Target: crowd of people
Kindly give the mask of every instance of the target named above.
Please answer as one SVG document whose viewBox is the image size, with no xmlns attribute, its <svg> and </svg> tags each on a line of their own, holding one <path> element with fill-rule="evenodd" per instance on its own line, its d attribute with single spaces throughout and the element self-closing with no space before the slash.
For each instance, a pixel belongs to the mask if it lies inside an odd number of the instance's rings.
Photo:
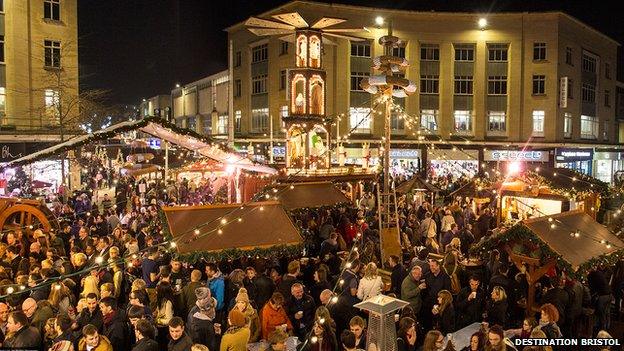
<svg viewBox="0 0 624 351">
<path fill-rule="evenodd" d="M 516 350 L 509 339 L 575 337 L 581 335 L 609 338 L 612 298 L 621 296 L 624 271 L 622 261 L 615 267 L 597 267 L 582 283 L 554 270 L 541 279 L 537 290 L 538 318 L 526 317 L 527 280 L 525 271 L 512 264 L 504 251 L 491 251 L 489 260 L 479 261 L 469 249 L 497 231 L 494 208 L 477 208 L 470 199 L 453 199 L 445 207 L 401 197 L 398 210 L 403 254 L 390 256 L 383 262 L 379 247 L 379 225 L 375 196 L 366 191 L 355 207 L 343 206 L 293 212 L 293 220 L 305 236 L 305 253 L 297 256 L 241 257 L 235 260 L 183 262 L 163 235 L 159 206 L 179 202 L 180 190 L 174 184 L 151 183 L 126 177 L 116 180 L 115 197 L 106 195 L 96 204 L 86 191 L 60 197 L 54 208 L 60 224 L 58 230 L 47 231 L 40 228 L 19 228 L 2 232 L 0 250 L 0 349 L 78 350 L 83 351 L 142 350 L 200 351 L 291 350 L 328 351 L 372 350 L 366 346 L 368 315 L 353 305 L 384 293 L 410 303 L 395 315 L 398 351 L 426 351 L 455 349 L 448 335 L 472 326 L 474 330 L 465 351 Z M 551 347 L 528 347 L 523 350 L 547 350 Z M 388 268 L 389 278 L 380 269 Z"/>
</svg>

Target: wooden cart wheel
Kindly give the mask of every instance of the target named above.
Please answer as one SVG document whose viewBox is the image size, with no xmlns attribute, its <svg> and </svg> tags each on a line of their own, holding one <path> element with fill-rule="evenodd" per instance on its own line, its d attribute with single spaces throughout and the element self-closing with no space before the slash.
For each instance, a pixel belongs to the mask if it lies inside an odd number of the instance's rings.
<svg viewBox="0 0 624 351">
<path fill-rule="evenodd" d="M 23 229 L 26 233 L 32 231 L 32 228 L 37 228 L 42 227 L 45 232 L 49 232 L 52 226 L 46 214 L 35 206 L 23 204 L 16 204 L 9 207 L 0 214 L 0 227 L 2 231 L 19 229 Z"/>
</svg>

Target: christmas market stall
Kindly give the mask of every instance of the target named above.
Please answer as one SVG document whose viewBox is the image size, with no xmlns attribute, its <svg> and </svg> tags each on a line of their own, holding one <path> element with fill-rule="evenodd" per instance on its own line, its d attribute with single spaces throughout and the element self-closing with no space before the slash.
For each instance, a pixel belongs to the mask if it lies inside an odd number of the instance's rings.
<svg viewBox="0 0 624 351">
<path fill-rule="evenodd" d="M 418 176 L 414 176 L 414 177 L 398 185 L 395 189 L 397 194 L 411 196 L 417 203 L 421 203 L 425 201 L 429 201 L 430 203 L 434 203 L 436 195 L 442 190 Z"/>
<path fill-rule="evenodd" d="M 270 187 L 265 193 L 265 197 L 272 198 L 281 202 L 285 209 L 289 211 L 306 208 L 313 208 L 334 206 L 344 204 L 350 204 L 351 202 L 343 193 L 330 182 L 308 182 L 304 183 L 282 184 Z"/>
<path fill-rule="evenodd" d="M 279 255 L 300 253 L 302 238 L 282 205 L 276 201 L 269 201 L 244 204 L 163 207 L 170 236 L 176 243 L 178 253 L 187 261 L 194 262 L 202 257 L 208 260 L 235 259 L 244 255 L 261 256 Z"/>
<path fill-rule="evenodd" d="M 611 265 L 624 254 L 624 243 L 620 239 L 582 210 L 577 210 L 546 216 L 522 220 L 509 229 L 487 239 L 474 248 L 473 252 L 485 258 L 492 250 L 497 249 L 508 254 L 511 262 L 525 275 L 529 288 L 526 302 L 527 314 L 533 314 L 535 303 L 535 285 L 541 277 L 561 272 L 576 279 L 585 279 L 588 272 L 599 265 Z"/>
</svg>

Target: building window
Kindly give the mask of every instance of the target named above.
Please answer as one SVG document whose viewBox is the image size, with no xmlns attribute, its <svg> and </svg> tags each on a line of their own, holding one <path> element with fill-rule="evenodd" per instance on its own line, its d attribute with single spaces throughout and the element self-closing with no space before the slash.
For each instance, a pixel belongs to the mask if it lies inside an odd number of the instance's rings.
<svg viewBox="0 0 624 351">
<path fill-rule="evenodd" d="M 582 101 L 584 102 L 591 103 L 595 103 L 595 86 L 592 85 L 587 83 L 583 83 L 582 86 Z"/>
<path fill-rule="evenodd" d="M 261 44 L 263 45 L 258 45 L 252 48 L 252 63 L 262 62 L 268 60 L 268 44 Z"/>
<path fill-rule="evenodd" d="M 234 59 L 234 67 L 240 67 L 242 62 L 242 55 L 241 51 L 237 51 L 235 54 Z"/>
<path fill-rule="evenodd" d="M 571 138 L 572 136 L 572 114 L 567 112 L 565 113 L 564 114 L 564 138 Z"/>
<path fill-rule="evenodd" d="M 455 61 L 474 61 L 474 45 L 470 44 L 457 44 L 453 47 L 455 47 Z"/>
<path fill-rule="evenodd" d="M 59 96 L 59 92 L 55 90 L 49 89 L 44 90 L 44 100 L 45 112 L 46 116 L 50 119 L 50 121 L 54 123 L 60 121 L 59 101 L 60 103 Z"/>
<path fill-rule="evenodd" d="M 603 140 L 607 141 L 608 139 L 609 141 L 609 120 L 605 120 L 603 123 Z"/>
<path fill-rule="evenodd" d="M 421 117 L 420 122 L 421 128 L 428 132 L 433 133 L 437 132 L 437 120 L 438 110 L 428 109 L 422 109 L 421 112 Z"/>
<path fill-rule="evenodd" d="M 611 79 L 611 72 L 610 65 L 609 63 L 605 63 L 605 78 L 607 79 Z"/>
<path fill-rule="evenodd" d="M 536 42 L 534 43 L 533 52 L 533 60 L 536 61 L 546 60 L 546 43 L 542 42 Z"/>
<path fill-rule="evenodd" d="M 268 114 L 269 114 L 268 108 L 262 108 L 258 109 L 252 109 L 252 126 L 251 131 L 256 133 L 260 132 L 264 132 L 268 130 L 269 123 L 268 118 L 269 118 Z"/>
<path fill-rule="evenodd" d="M 573 66 L 573 49 L 570 47 L 566 47 L 565 61 L 567 65 Z"/>
<path fill-rule="evenodd" d="M 421 93 L 426 94 L 438 94 L 439 92 L 439 77 L 436 75 L 421 75 L 421 83 L 420 90 L 421 88 Z"/>
<path fill-rule="evenodd" d="M 279 89 L 282 90 L 286 89 L 286 83 L 287 81 L 286 76 L 287 78 L 286 70 L 281 70 L 280 73 L 280 78 Z"/>
<path fill-rule="evenodd" d="M 44 18 L 47 19 L 51 20 L 60 21 L 60 0 L 44 0 Z"/>
<path fill-rule="evenodd" d="M 240 133 L 242 129 L 242 113 L 240 110 L 236 110 L 238 111 L 235 111 L 235 132 Z"/>
<path fill-rule="evenodd" d="M 350 127 L 353 132 L 358 133 L 371 133 L 371 108 L 355 107 L 350 107 Z"/>
<path fill-rule="evenodd" d="M 252 78 L 252 95 L 255 94 L 262 94 L 267 92 L 267 76 L 265 73 L 264 75 L 260 75 Z"/>
<path fill-rule="evenodd" d="M 533 125 L 532 132 L 533 136 L 544 136 L 545 111 L 541 110 L 534 110 L 532 113 L 532 119 Z"/>
<path fill-rule="evenodd" d="M 242 96 L 242 83 L 240 79 L 236 79 L 234 85 L 234 97 L 236 97 L 237 98 Z"/>
<path fill-rule="evenodd" d="M 4 39 L 4 35 L 0 35 L 0 62 L 4 62 L 5 58 L 4 49 L 5 44 Z"/>
<path fill-rule="evenodd" d="M 285 41 L 281 41 L 280 46 L 280 55 L 284 55 L 288 54 L 289 44 L 289 43 Z"/>
<path fill-rule="evenodd" d="M 356 57 L 371 57 L 371 47 L 370 43 L 351 43 L 351 56 Z"/>
<path fill-rule="evenodd" d="M 363 91 L 363 90 L 360 85 L 362 80 L 364 77 L 368 77 L 370 74 L 367 72 L 351 72 L 351 91 Z"/>
<path fill-rule="evenodd" d="M 398 133 L 404 132 L 405 128 L 405 121 L 402 113 L 393 111 L 391 114 L 391 131 L 394 132 L 400 132 Z"/>
<path fill-rule="evenodd" d="M 506 44 L 492 44 L 488 45 L 488 60 L 491 62 L 507 62 L 508 60 L 508 45 Z"/>
<path fill-rule="evenodd" d="M 610 98 L 610 92 L 609 90 L 605 90 L 604 95 L 604 106 L 607 107 L 611 107 Z"/>
<path fill-rule="evenodd" d="M 227 134 L 228 132 L 228 116 L 226 115 L 221 115 L 223 116 L 218 116 L 217 125 L 217 134 Z"/>
<path fill-rule="evenodd" d="M 0 0 L 0 12 L 4 12 L 4 6 L 3 1 L 5 0 Z"/>
<path fill-rule="evenodd" d="M 45 67 L 61 68 L 61 45 L 59 41 L 44 40 L 44 57 L 45 63 L 44 61 Z"/>
<path fill-rule="evenodd" d="M 405 50 L 405 46 L 400 46 L 402 47 L 396 47 L 392 49 L 392 56 L 403 58 L 407 57 L 406 56 Z"/>
<path fill-rule="evenodd" d="M 506 95 L 507 93 L 507 77 L 505 76 L 489 76 L 488 79 L 488 95 Z"/>
<path fill-rule="evenodd" d="M 421 47 L 421 61 L 439 61 L 439 46 L 436 44 L 422 44 Z"/>
<path fill-rule="evenodd" d="M 454 110 L 454 131 L 462 133 L 468 133 L 472 131 L 472 122 L 471 124 L 472 111 L 466 110 Z"/>
<path fill-rule="evenodd" d="M 593 55 L 586 52 L 583 52 L 582 57 L 582 67 L 583 71 L 594 73 L 596 73 L 597 59 L 597 57 Z"/>
<path fill-rule="evenodd" d="M 546 81 L 545 75 L 533 75 L 533 89 L 532 94 L 535 95 L 544 95 L 545 93 L 545 79 Z"/>
<path fill-rule="evenodd" d="M 506 132 L 506 111 L 488 111 L 488 131 L 493 132 Z"/>
<path fill-rule="evenodd" d="M 581 115 L 581 138 L 586 139 L 596 139 L 598 136 L 598 121 L 596 117 L 584 115 Z"/>
<path fill-rule="evenodd" d="M 289 116 L 289 110 L 288 105 L 284 105 L 280 107 L 280 116 L 281 118 L 285 118 Z"/>
<path fill-rule="evenodd" d="M 455 80 L 454 93 L 457 95 L 471 95 L 473 92 L 473 77 L 471 76 L 455 76 Z"/>
<path fill-rule="evenodd" d="M 568 79 L 567 84 L 567 98 L 572 99 L 573 99 L 573 81 L 572 79 Z"/>
<path fill-rule="evenodd" d="M 0 87 L 0 117 L 1 117 L 5 116 L 6 110 L 6 91 L 5 87 Z"/>
</svg>

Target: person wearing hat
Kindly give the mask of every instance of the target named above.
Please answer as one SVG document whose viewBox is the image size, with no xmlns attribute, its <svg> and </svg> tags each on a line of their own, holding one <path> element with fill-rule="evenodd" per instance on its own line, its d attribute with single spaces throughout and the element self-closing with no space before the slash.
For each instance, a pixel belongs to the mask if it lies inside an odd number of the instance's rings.
<svg viewBox="0 0 624 351">
<path fill-rule="evenodd" d="M 237 309 L 244 314 L 248 321 L 248 326 L 250 330 L 250 338 L 249 342 L 253 343 L 258 341 L 260 337 L 260 328 L 259 317 L 257 311 L 251 306 L 248 294 L 246 288 L 240 288 L 235 300 L 236 303 L 233 309 Z"/>
<path fill-rule="evenodd" d="M 233 308 L 228 315 L 228 323 L 230 326 L 223 336 L 221 341 L 220 350 L 223 351 L 246 351 L 250 336 L 250 330 L 247 326 L 248 321 L 244 314 L 237 308 Z"/>
<path fill-rule="evenodd" d="M 215 325 L 213 322 L 216 312 L 215 308 L 217 304 L 216 300 L 211 295 L 210 289 L 206 287 L 200 287 L 195 290 L 196 300 L 195 304 L 188 313 L 187 323 L 189 336 L 191 336 L 194 343 L 204 344 L 208 346 L 210 350 L 216 350 L 219 344 L 215 332 Z"/>
</svg>

